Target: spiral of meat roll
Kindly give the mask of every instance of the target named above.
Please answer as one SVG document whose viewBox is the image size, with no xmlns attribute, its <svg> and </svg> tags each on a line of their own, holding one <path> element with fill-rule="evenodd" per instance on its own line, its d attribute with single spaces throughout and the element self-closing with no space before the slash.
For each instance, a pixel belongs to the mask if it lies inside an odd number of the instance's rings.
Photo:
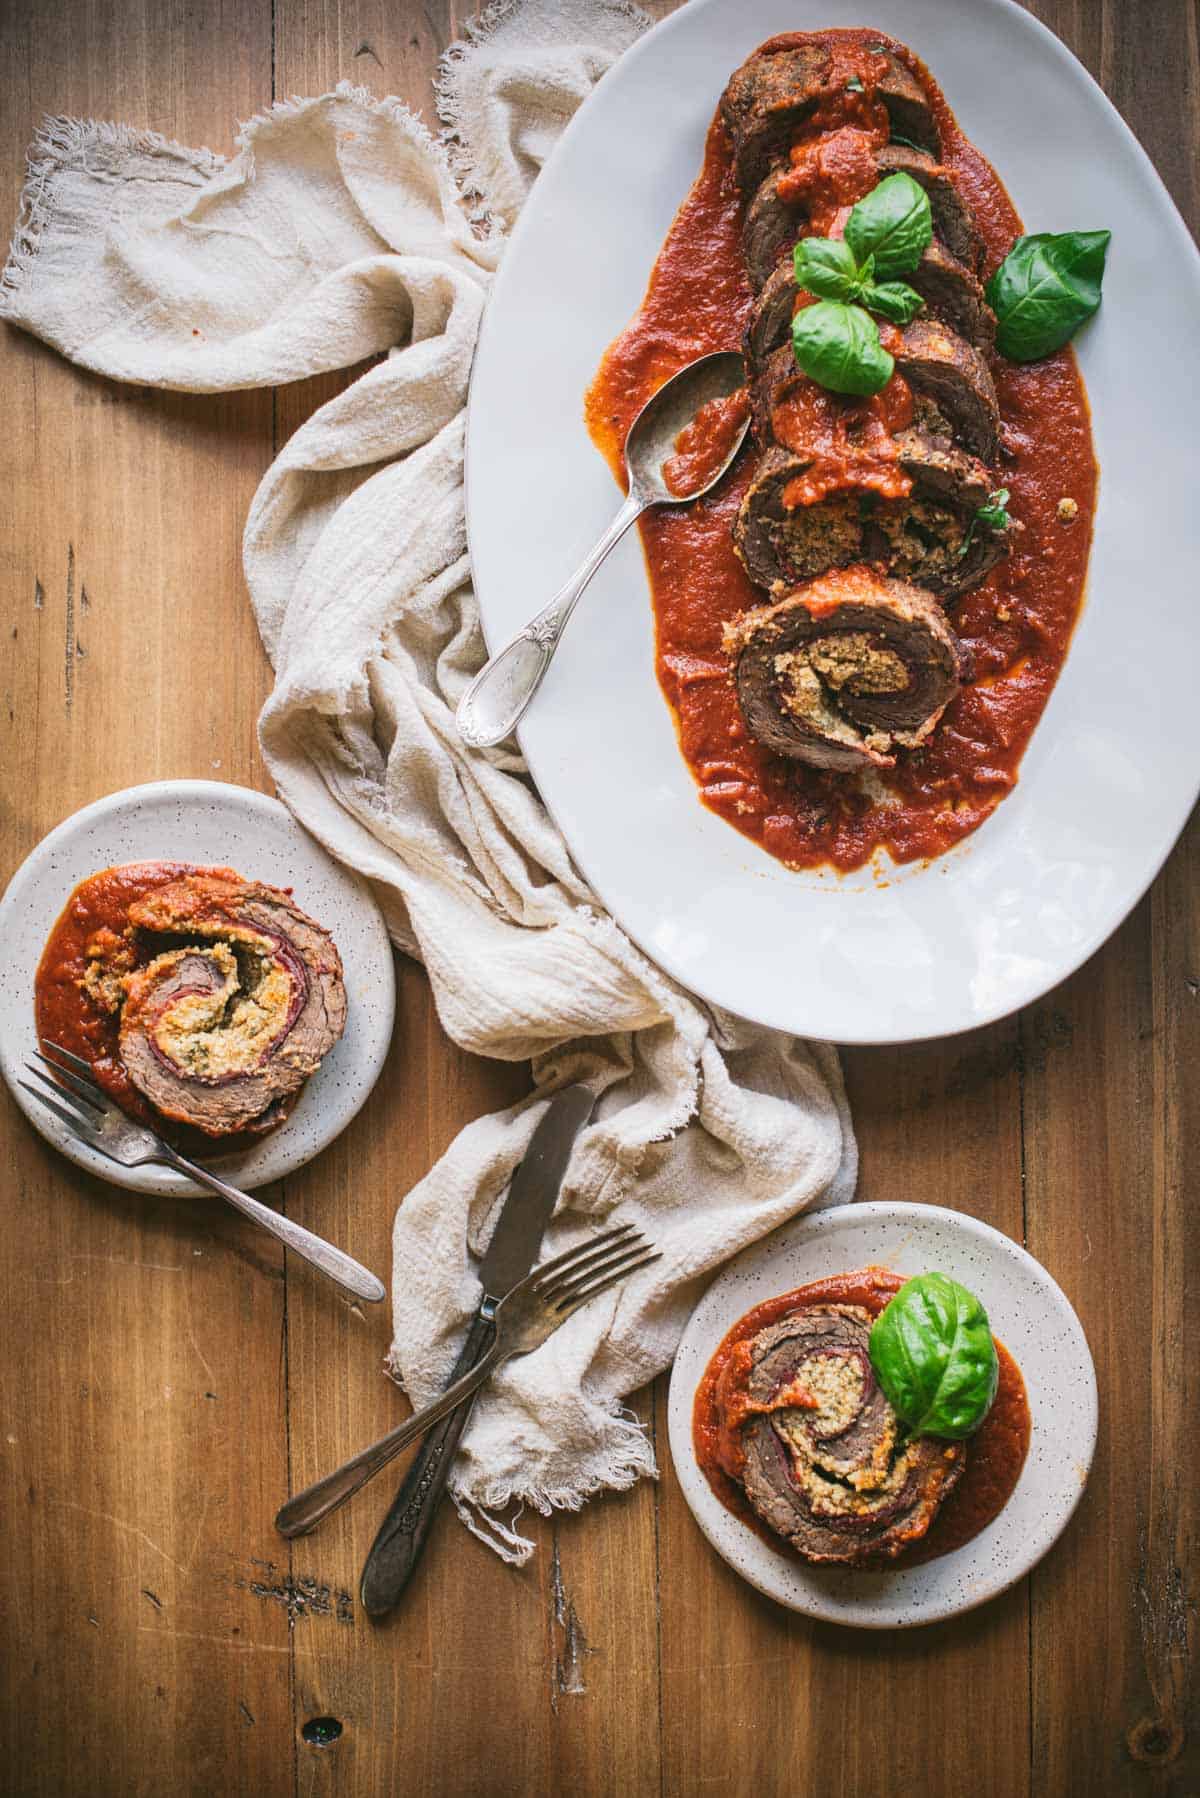
<svg viewBox="0 0 1200 1798">
<path fill-rule="evenodd" d="M 169 948 L 127 977 L 119 1040 L 121 1059 L 131 1081 L 161 1114 L 216 1137 L 270 1126 L 341 1035 L 347 1012 L 341 961 L 331 937 L 278 888 L 221 876 L 188 875 L 151 893 L 129 908 L 135 927 L 183 943 Z"/>
<path fill-rule="evenodd" d="M 813 582 L 774 605 L 750 610 L 725 628 L 724 647 L 734 659 L 734 677 L 739 704 L 750 735 L 775 753 L 819 767 L 836 770 L 894 766 L 896 749 L 917 747 L 929 736 L 970 670 L 967 656 L 934 597 L 918 588 L 855 566 Z"/>
<path fill-rule="evenodd" d="M 749 1361 L 744 1394 L 735 1395 L 742 1421 L 743 1487 L 756 1515 L 811 1562 L 852 1565 L 896 1555 L 927 1532 L 941 1504 L 963 1474 L 966 1457 L 963 1443 L 908 1436 L 875 1379 L 868 1352 L 872 1317 L 864 1308 L 826 1303 L 805 1308 L 764 1329 L 746 1345 Z"/>
</svg>

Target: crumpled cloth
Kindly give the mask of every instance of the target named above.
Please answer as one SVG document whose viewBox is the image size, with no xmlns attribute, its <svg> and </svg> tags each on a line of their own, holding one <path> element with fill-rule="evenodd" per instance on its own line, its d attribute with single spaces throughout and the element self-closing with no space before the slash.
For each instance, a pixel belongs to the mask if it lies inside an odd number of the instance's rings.
<svg viewBox="0 0 1200 1798">
<path fill-rule="evenodd" d="M 614 0 L 528 0 L 495 8 L 444 59 L 438 96 L 449 142 L 439 142 L 401 103 L 352 88 L 276 105 L 243 127 L 230 160 L 125 126 L 50 118 L 33 146 L 21 216 L 0 290 L 0 314 L 108 378 L 199 391 L 273 385 L 372 360 L 291 438 L 261 482 L 244 532 L 245 577 L 277 681 L 260 723 L 262 753 L 283 800 L 331 853 L 371 881 L 397 945 L 424 961 L 444 1028 L 466 1050 L 534 1063 L 535 1097 L 470 1125 L 400 1206 L 395 1225 L 391 1371 L 419 1405 L 444 1383 L 481 1292 L 473 1263 L 487 1242 L 507 1183 L 554 1088 L 584 1079 L 598 1096 L 594 1119 L 579 1138 L 545 1248 L 552 1253 L 617 1219 L 636 1221 L 662 1253 L 656 1264 L 581 1310 L 535 1354 L 508 1363 L 478 1401 L 450 1482 L 463 1519 L 511 1561 L 532 1552 L 509 1507 L 567 1507 L 656 1471 L 649 1438 L 620 1400 L 666 1367 L 704 1282 L 726 1258 L 808 1206 L 851 1197 L 857 1158 L 835 1050 L 748 1024 L 699 1002 L 652 965 L 611 920 L 579 875 L 512 747 L 470 754 L 456 738 L 453 708 L 484 655 L 467 554 L 462 476 L 464 409 L 475 336 L 508 229 L 569 116 L 648 21 Z"/>
</svg>

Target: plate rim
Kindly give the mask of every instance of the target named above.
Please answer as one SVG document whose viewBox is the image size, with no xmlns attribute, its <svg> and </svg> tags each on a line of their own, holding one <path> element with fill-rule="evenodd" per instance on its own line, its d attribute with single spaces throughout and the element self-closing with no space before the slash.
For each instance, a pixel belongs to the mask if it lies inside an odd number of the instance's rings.
<svg viewBox="0 0 1200 1798">
<path fill-rule="evenodd" d="M 1150 890 L 1180 838 L 1200 796 L 1200 756 L 1193 759 L 1190 787 L 1174 808 L 1139 885 L 1126 887 L 1085 939 L 1057 963 L 1051 976 L 1033 972 L 966 1015 L 960 1002 L 956 1017 L 911 1031 L 860 1027 L 816 1032 L 849 1046 L 879 1046 L 932 1041 L 987 1027 L 1040 1000 L 1082 968 L 1116 932 Z M 480 372 L 496 331 L 496 295 L 505 293 L 520 245 L 536 224 L 538 188 L 547 170 L 553 167 L 599 103 L 608 83 L 690 19 L 739 0 L 693 0 L 650 26 L 626 51 L 585 97 L 556 142 L 513 227 L 485 307 L 471 369 L 464 436 L 464 495 L 468 549 L 474 577 L 477 550 L 472 527 L 477 452 L 473 427 Z M 567 832 L 537 773 L 538 752 L 530 753 L 523 721 L 515 733 L 543 804 L 587 882 L 613 920 L 647 958 L 685 989 L 708 1003 L 771 1028 L 811 1035 L 814 1027 L 796 1019 L 785 1002 L 777 1012 L 761 1002 L 742 1012 L 690 965 L 682 964 L 671 950 L 649 940 L 611 900 L 610 882 L 596 876 L 589 842 Z M 976 0 L 976 4 L 1008 17 L 1040 43 L 1044 51 L 1088 91 L 1092 104 L 1099 104 L 1123 139 L 1126 151 L 1157 190 L 1178 249 L 1182 245 L 1193 279 L 1200 288 L 1200 250 L 1152 159 L 1111 99 L 1079 58 L 1049 27 L 1014 0 Z M 885 862 L 887 884 L 947 867 L 959 854 L 969 854 L 988 821 L 977 832 L 932 861 L 896 865 Z M 1072 642 L 1091 600 L 1095 548 L 1093 544 Z M 501 643 L 480 598 L 479 623 L 490 655 Z M 842 901 L 851 896 L 839 874 L 829 891 Z M 676 722 L 654 677 L 658 703 L 668 710 L 673 733 Z M 1100 480 L 1096 516 L 1102 503 L 1104 471 L 1097 458 Z M 1020 804 L 1020 783 L 1002 804 Z"/>
<path fill-rule="evenodd" d="M 1007 1592 L 1029 1574 L 1058 1543 L 1072 1521 L 1086 1490 L 1097 1448 L 1099 1428 L 1099 1388 L 1090 1344 L 1074 1306 L 1048 1269 L 1020 1243 L 986 1221 L 950 1207 L 912 1201 L 861 1201 L 802 1213 L 746 1249 L 719 1270 L 688 1317 L 672 1366 L 667 1399 L 668 1441 L 677 1484 L 695 1524 L 708 1543 L 735 1575 L 781 1607 L 819 1622 L 872 1631 L 922 1628 L 963 1616 Z M 746 1263 L 788 1251 L 790 1237 L 874 1219 L 887 1223 L 932 1220 L 985 1242 L 991 1251 L 1008 1255 L 1046 1296 L 1080 1346 L 1085 1379 L 1082 1420 L 1087 1441 L 1079 1479 L 1064 1496 L 1064 1508 L 1047 1538 L 1029 1556 L 1018 1557 L 1014 1570 L 984 1584 L 984 1589 L 960 1601 L 940 1606 L 930 1614 L 887 1619 L 834 1615 L 782 1595 L 765 1579 L 731 1559 L 692 1500 L 692 1486 L 719 1505 L 695 1459 L 691 1435 L 692 1410 L 697 1382 L 717 1343 L 704 1354 L 691 1339 L 709 1327 L 708 1304 Z M 698 1357 L 699 1371 L 685 1374 L 680 1363 L 685 1350 Z M 744 1525 L 740 1526 L 759 1548 L 792 1565 Z M 736 1311 L 723 1326 L 717 1342 L 750 1306 Z M 722 1507 L 722 1514 L 738 1521 Z"/>
<path fill-rule="evenodd" d="M 369 929 L 377 928 L 380 942 L 375 998 L 379 1009 L 380 1023 L 366 1040 L 361 1090 L 336 1113 L 337 1123 L 314 1128 L 312 1146 L 286 1152 L 288 1119 L 261 1146 L 282 1149 L 280 1165 L 262 1175 L 251 1169 L 248 1177 L 239 1163 L 258 1149 L 213 1158 L 215 1170 L 250 1192 L 289 1178 L 329 1147 L 356 1118 L 377 1082 L 389 1051 L 395 1024 L 395 966 L 385 922 L 377 900 L 363 876 L 337 860 L 276 796 L 237 783 L 187 777 L 155 779 L 103 794 L 68 814 L 46 832 L 16 867 L 0 893 L 0 928 L 4 921 L 14 888 L 33 865 L 54 854 L 56 845 L 69 841 L 76 831 L 125 806 L 159 800 L 211 807 L 215 804 L 268 814 L 276 824 L 284 825 L 357 889 L 364 906 L 364 923 L 373 914 Z M 211 1197 L 207 1189 L 190 1178 L 158 1164 L 129 1168 L 112 1161 L 76 1139 L 41 1110 L 16 1086 L 10 1062 L 11 1033 L 4 1029 L 0 1050 L 0 1075 L 24 1118 L 51 1148 L 85 1172 L 141 1197 Z M 61 903 L 46 923 L 46 940 L 61 910 Z"/>
</svg>

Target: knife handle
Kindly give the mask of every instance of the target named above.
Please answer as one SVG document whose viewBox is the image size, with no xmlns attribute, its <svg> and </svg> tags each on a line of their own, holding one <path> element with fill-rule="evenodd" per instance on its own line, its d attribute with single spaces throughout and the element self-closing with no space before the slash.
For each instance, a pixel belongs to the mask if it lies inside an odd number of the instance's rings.
<svg viewBox="0 0 1200 1798">
<path fill-rule="evenodd" d="M 421 1448 L 409 1467 L 369 1551 L 360 1583 L 360 1598 L 368 1617 L 381 1618 L 394 1608 L 413 1573 L 425 1545 L 461 1435 L 477 1396 L 473 1393 L 426 1435 Z M 470 1370 L 485 1353 L 494 1335 L 494 1325 L 481 1317 L 475 1317 L 447 1386 Z"/>
</svg>

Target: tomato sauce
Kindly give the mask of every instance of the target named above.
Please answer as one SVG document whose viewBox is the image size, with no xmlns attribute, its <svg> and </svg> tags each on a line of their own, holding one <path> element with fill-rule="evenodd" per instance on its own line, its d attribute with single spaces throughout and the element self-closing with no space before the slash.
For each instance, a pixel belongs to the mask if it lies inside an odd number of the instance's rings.
<svg viewBox="0 0 1200 1798">
<path fill-rule="evenodd" d="M 651 509 L 640 522 L 656 618 L 656 675 L 675 716 L 680 747 L 707 806 L 789 867 L 859 868 L 882 850 L 900 864 L 941 854 L 979 827 L 1016 783 L 1020 762 L 1061 669 L 1082 602 L 1098 481 L 1085 393 L 1072 352 L 1066 348 L 1036 363 L 1019 365 L 997 358 L 993 370 L 1011 460 L 999 464 L 998 483 L 1010 489 L 1009 514 L 1023 526 L 1010 555 L 952 609 L 954 626 L 974 657 L 975 679 L 958 694 L 930 741 L 871 782 L 815 769 L 775 756 L 747 736 L 721 639 L 725 622 L 766 600 L 736 558 L 730 533 L 757 459 L 747 450 L 713 491 L 689 507 Z M 708 133 L 703 167 L 666 237 L 639 313 L 606 353 L 586 400 L 587 428 L 620 481 L 624 438 L 639 408 L 664 381 L 702 353 L 739 347 L 752 302 L 741 254 L 742 201 L 733 176 L 729 141 L 718 117 Z M 871 69 L 867 45 L 884 41 L 923 85 L 942 134 L 942 164 L 952 170 L 983 238 L 990 275 L 1023 226 L 992 166 L 966 141 L 936 83 L 917 57 L 874 30 L 822 32 L 850 71 Z M 833 232 L 847 197 L 860 198 L 878 123 L 871 91 L 837 95 L 825 123 L 828 167 L 799 140 L 790 175 L 808 182 L 815 230 Z M 1069 520 L 1058 512 L 1062 498 L 1074 503 Z"/>
<path fill-rule="evenodd" d="M 717 397 L 707 402 L 679 434 L 674 443 L 674 453 L 662 466 L 663 479 L 669 491 L 679 498 L 697 492 L 713 480 L 728 457 L 750 414 L 750 399 L 748 389 L 741 387 L 731 394 Z"/>
<path fill-rule="evenodd" d="M 739 1482 L 743 1461 L 741 1426 L 754 1407 L 746 1392 L 750 1340 L 767 1327 L 802 1307 L 833 1303 L 860 1306 L 876 1317 L 905 1282 L 904 1276 L 873 1266 L 809 1284 L 761 1303 L 739 1319 L 719 1344 L 697 1389 L 693 1410 L 693 1442 L 698 1464 L 722 1504 L 776 1550 L 804 1559 L 787 1541 L 770 1530 L 752 1509 Z M 1028 1450 L 1031 1426 L 1027 1396 L 1019 1366 L 998 1339 L 999 1380 L 995 1399 L 981 1427 L 967 1442 L 965 1471 L 939 1511 L 924 1538 L 878 1565 L 902 1568 L 931 1560 L 967 1544 L 999 1514 L 1016 1487 Z M 795 1394 L 801 1405 L 805 1394 Z"/>
</svg>

